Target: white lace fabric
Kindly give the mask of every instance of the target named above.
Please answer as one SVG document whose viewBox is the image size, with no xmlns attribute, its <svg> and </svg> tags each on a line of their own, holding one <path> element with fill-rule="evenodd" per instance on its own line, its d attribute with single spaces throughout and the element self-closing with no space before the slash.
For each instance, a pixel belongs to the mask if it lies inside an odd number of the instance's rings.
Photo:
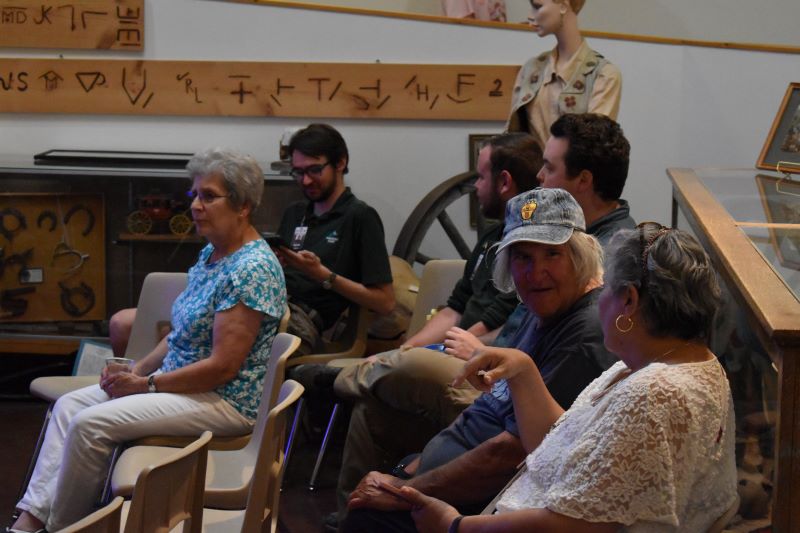
<svg viewBox="0 0 800 533">
<path fill-rule="evenodd" d="M 731 505 L 736 495 L 733 405 L 728 382 L 719 362 L 711 361 L 676 365 L 652 364 L 614 383 L 621 372 L 628 372 L 625 364 L 619 361 L 587 387 L 541 443 L 526 459 L 528 470 L 507 490 L 498 503 L 498 512 L 535 508 L 544 508 L 571 517 L 594 522 L 616 522 L 624 525 L 623 531 L 636 532 L 703 532 Z"/>
</svg>

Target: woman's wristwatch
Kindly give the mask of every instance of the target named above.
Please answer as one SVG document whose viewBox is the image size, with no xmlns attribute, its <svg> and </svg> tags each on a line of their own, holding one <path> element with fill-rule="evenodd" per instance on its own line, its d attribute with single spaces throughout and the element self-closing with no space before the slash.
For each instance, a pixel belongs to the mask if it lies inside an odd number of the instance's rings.
<svg viewBox="0 0 800 533">
<path fill-rule="evenodd" d="M 154 379 L 156 374 L 152 374 L 148 377 L 147 381 L 148 393 L 154 393 L 158 392 L 155 383 Z"/>
<path fill-rule="evenodd" d="M 460 515 L 453 519 L 448 529 L 448 533 L 457 533 L 461 522 L 464 518 L 464 515 Z"/>
<path fill-rule="evenodd" d="M 322 283 L 322 287 L 327 290 L 331 290 L 333 286 L 333 283 L 337 276 L 337 274 L 333 272 L 331 272 L 331 273 Z"/>
</svg>

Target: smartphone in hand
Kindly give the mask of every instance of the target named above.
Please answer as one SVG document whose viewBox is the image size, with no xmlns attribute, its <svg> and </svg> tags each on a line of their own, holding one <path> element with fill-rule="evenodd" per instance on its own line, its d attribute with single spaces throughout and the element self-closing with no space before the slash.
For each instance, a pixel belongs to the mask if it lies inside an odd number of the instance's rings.
<svg viewBox="0 0 800 533">
<path fill-rule="evenodd" d="M 276 233 L 269 232 L 265 232 L 261 234 L 270 247 L 274 250 L 278 249 L 279 247 L 283 247 L 291 249 L 288 243 L 284 240 L 282 236 Z"/>
</svg>

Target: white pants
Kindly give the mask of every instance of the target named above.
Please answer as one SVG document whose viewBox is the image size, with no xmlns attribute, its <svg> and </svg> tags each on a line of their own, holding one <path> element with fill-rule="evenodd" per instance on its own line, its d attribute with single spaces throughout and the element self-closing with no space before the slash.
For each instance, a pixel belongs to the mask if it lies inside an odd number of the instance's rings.
<svg viewBox="0 0 800 533">
<path fill-rule="evenodd" d="M 246 434 L 252 430 L 253 423 L 215 393 L 183 394 L 162 393 L 138 394 L 112 399 L 96 384 L 65 395 L 57 401 L 48 425 L 43 445 L 28 487 L 17 507 L 29 513 L 46 524 L 46 530 L 53 531 L 60 530 L 90 513 L 101 495 L 113 450 L 121 443 L 152 435 L 197 436 L 205 430 L 211 430 L 215 436 L 232 436 Z"/>
</svg>

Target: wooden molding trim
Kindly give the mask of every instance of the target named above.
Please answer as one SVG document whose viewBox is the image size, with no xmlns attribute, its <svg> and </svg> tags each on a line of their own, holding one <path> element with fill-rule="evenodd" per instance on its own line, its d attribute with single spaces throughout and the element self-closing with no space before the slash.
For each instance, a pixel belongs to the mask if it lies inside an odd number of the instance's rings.
<svg viewBox="0 0 800 533">
<path fill-rule="evenodd" d="M 499 29 L 533 32 L 527 24 L 517 23 L 507 23 L 466 19 L 458 19 L 441 16 L 422 14 L 395 12 L 368 9 L 337 6 L 328 6 L 308 3 L 278 0 L 222 0 L 229 2 L 266 5 L 297 9 L 305 9 L 370 16 L 376 16 L 430 22 L 494 28 Z M 639 42 L 658 44 L 742 50 L 777 53 L 800 54 L 800 46 L 779 45 L 755 43 L 727 42 L 675 38 L 599 31 L 595 30 L 581 30 L 584 36 L 593 38 Z"/>
</svg>

